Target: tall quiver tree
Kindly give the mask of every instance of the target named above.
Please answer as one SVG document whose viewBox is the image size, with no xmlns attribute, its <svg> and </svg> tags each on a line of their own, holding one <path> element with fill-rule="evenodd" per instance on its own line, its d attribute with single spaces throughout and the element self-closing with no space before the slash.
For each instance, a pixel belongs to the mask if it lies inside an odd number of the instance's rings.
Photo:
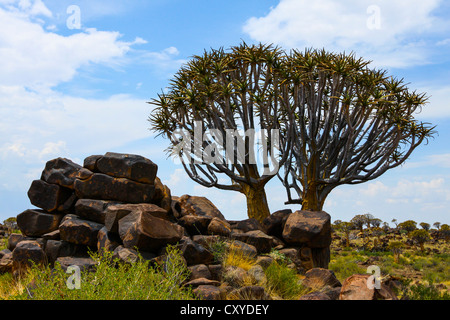
<svg viewBox="0 0 450 320">
<path fill-rule="evenodd" d="M 241 192 L 246 196 L 247 202 L 248 216 L 261 221 L 270 214 L 267 198 L 264 188 L 267 182 L 277 174 L 279 168 L 287 159 L 292 130 L 291 122 L 285 122 L 289 114 L 282 110 L 289 99 L 289 84 L 285 81 L 286 73 L 285 53 L 270 45 L 248 45 L 244 43 L 227 51 L 222 49 L 206 51 L 200 56 L 195 56 L 176 73 L 167 92 L 161 94 L 149 103 L 157 105 L 149 118 L 153 130 L 170 139 L 171 144 L 168 150 L 172 155 L 180 159 L 189 177 L 203 186 Z M 262 138 L 260 146 L 255 143 L 258 137 Z M 256 156 L 259 151 L 260 157 Z"/>
<path fill-rule="evenodd" d="M 426 94 L 408 90 L 404 82 L 387 75 L 387 71 L 368 68 L 369 62 L 350 54 L 337 54 L 319 50 L 308 49 L 302 52 L 294 50 L 291 53 L 290 81 L 293 94 L 291 108 L 293 115 L 295 130 L 295 136 L 289 159 L 278 174 L 287 190 L 288 203 L 300 203 L 304 210 L 320 211 L 323 207 L 325 199 L 335 187 L 345 184 L 358 184 L 377 178 L 388 170 L 399 166 L 410 156 L 414 149 L 433 135 L 433 127 L 414 118 L 414 113 L 419 112 L 427 101 Z"/>
</svg>

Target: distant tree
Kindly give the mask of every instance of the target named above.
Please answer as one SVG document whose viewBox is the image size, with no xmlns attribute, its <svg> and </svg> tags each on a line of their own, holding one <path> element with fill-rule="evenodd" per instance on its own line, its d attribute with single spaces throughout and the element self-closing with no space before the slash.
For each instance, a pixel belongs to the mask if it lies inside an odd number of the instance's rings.
<svg viewBox="0 0 450 320">
<path fill-rule="evenodd" d="M 447 242 L 450 241 L 450 226 L 446 224 L 442 224 L 440 227 L 439 232 L 442 236 Z"/>
<path fill-rule="evenodd" d="M 441 223 L 440 222 L 435 222 L 433 225 L 438 231 L 440 228 Z"/>
<path fill-rule="evenodd" d="M 372 224 L 372 222 L 375 218 L 372 214 L 368 213 L 367 213 L 363 215 L 364 219 L 364 223 L 366 224 L 367 228 L 370 228 Z"/>
<path fill-rule="evenodd" d="M 418 223 L 412 220 L 408 220 L 399 224 L 398 227 L 401 230 L 403 230 L 409 233 L 410 232 L 414 231 L 417 227 L 416 226 L 417 224 Z"/>
<path fill-rule="evenodd" d="M 372 219 L 371 223 L 373 227 L 380 227 L 380 226 L 382 222 L 382 220 L 377 218 L 373 218 L 375 219 Z"/>
<path fill-rule="evenodd" d="M 353 228 L 353 224 L 349 222 L 344 222 L 339 220 L 340 222 L 336 226 L 337 229 L 344 233 L 346 242 L 346 247 L 350 247 L 350 241 L 349 237 L 350 233 Z M 336 222 L 335 223 L 336 225 Z"/>
<path fill-rule="evenodd" d="M 402 251 L 402 250 L 405 246 L 403 242 L 399 241 L 390 241 L 388 247 L 393 253 L 394 255 L 394 262 L 398 263 L 399 257 Z"/>
<path fill-rule="evenodd" d="M 337 219 L 339 220 L 335 220 L 333 224 L 335 228 L 339 229 L 339 225 L 344 221 Z"/>
<path fill-rule="evenodd" d="M 361 232 L 363 232 L 363 228 L 366 222 L 366 217 L 363 215 L 355 215 L 350 221 L 356 229 L 357 229 Z"/>
<path fill-rule="evenodd" d="M 388 223 L 389 222 L 383 222 L 382 227 L 385 232 L 387 232 L 388 231 L 390 227 Z"/>
<path fill-rule="evenodd" d="M 430 224 L 423 222 L 421 222 L 420 225 L 424 230 L 429 231 L 430 228 Z"/>
<path fill-rule="evenodd" d="M 408 235 L 410 239 L 411 239 L 417 243 L 418 243 L 420 247 L 422 252 L 424 252 L 424 245 L 429 239 L 430 241 L 430 236 L 427 230 L 423 229 L 417 229 L 412 231 Z"/>
<path fill-rule="evenodd" d="M 396 228 L 398 227 L 398 224 L 397 219 L 394 218 L 394 220 L 393 218 L 391 222 L 394 223 Z"/>
</svg>

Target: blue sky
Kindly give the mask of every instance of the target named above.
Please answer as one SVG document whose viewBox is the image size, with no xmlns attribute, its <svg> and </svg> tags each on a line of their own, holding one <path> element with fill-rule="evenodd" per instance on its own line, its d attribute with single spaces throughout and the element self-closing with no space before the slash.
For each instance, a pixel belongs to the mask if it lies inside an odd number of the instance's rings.
<svg viewBox="0 0 450 320">
<path fill-rule="evenodd" d="M 360 185 L 338 187 L 327 199 L 324 209 L 335 219 L 348 220 L 357 214 L 369 212 L 384 221 L 412 219 L 416 221 L 450 223 L 450 7 L 449 1 L 439 0 L 415 0 L 403 1 L 369 0 L 315 1 L 295 0 L 197 1 L 165 0 L 135 1 L 0 0 L 0 221 L 32 207 L 26 194 L 32 180 L 39 178 L 46 161 L 58 157 L 66 157 L 81 164 L 86 156 L 110 151 L 141 154 L 159 164 L 158 176 L 171 188 L 173 196 L 187 194 L 205 196 L 214 202 L 228 219 L 246 219 L 245 197 L 235 192 L 204 188 L 191 181 L 180 166 L 167 158 L 164 152 L 168 142 L 153 135 L 146 120 L 152 107 L 145 103 L 166 87 L 170 78 L 189 57 L 206 49 L 237 45 L 243 40 L 249 43 L 273 43 L 285 48 L 323 47 L 332 51 L 352 51 L 409 83 L 409 88 L 430 94 L 430 102 L 417 117 L 422 120 L 435 124 L 439 133 L 429 144 L 419 147 L 402 167 L 390 171 L 378 179 Z M 274 178 L 267 187 L 268 199 L 271 211 L 284 208 L 285 190 Z"/>
</svg>

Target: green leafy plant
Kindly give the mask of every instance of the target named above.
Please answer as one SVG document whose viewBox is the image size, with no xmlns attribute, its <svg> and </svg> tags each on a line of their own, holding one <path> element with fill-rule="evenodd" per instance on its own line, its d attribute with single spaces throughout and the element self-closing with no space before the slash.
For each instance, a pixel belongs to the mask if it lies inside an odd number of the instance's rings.
<svg viewBox="0 0 450 320">
<path fill-rule="evenodd" d="M 107 252 L 102 255 L 95 253 L 91 253 L 91 257 L 97 262 L 95 269 L 91 271 L 85 270 L 81 272 L 81 280 L 79 289 L 68 287 L 67 282 L 69 275 L 57 263 L 54 268 L 33 266 L 23 281 L 28 284 L 22 293 L 10 298 L 16 299 L 47 300 L 182 300 L 195 298 L 190 289 L 182 287 L 182 283 L 188 278 L 188 269 L 182 262 L 181 253 L 174 247 L 170 247 L 167 251 L 164 267 L 149 264 L 149 261 L 142 259 L 130 264 L 120 263 L 116 259 L 112 259 L 112 253 Z"/>
</svg>

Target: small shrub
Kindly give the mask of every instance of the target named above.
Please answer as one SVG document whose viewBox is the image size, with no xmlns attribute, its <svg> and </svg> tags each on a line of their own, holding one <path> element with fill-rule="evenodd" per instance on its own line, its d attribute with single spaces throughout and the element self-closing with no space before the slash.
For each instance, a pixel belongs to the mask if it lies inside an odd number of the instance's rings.
<svg viewBox="0 0 450 320">
<path fill-rule="evenodd" d="M 410 286 L 408 291 L 405 295 L 411 300 L 450 300 L 450 293 L 446 292 L 441 292 L 435 285 L 431 284 L 427 285 L 423 284 L 416 284 L 411 286 Z"/>
<path fill-rule="evenodd" d="M 299 278 L 295 270 L 288 267 L 286 264 L 274 261 L 266 268 L 265 273 L 267 279 L 267 283 L 268 291 L 277 296 L 283 299 L 287 300 L 298 299 L 302 295 L 307 293 L 308 289 L 302 286 Z"/>
<path fill-rule="evenodd" d="M 185 289 L 180 285 L 188 278 L 188 268 L 183 264 L 180 252 L 173 247 L 167 250 L 168 260 L 165 265 L 166 272 L 157 266 L 150 266 L 148 261 L 141 259 L 131 264 L 124 264 L 112 259 L 112 253 L 102 255 L 91 253 L 91 257 L 98 263 L 94 271 L 82 271 L 80 289 L 69 289 L 66 283 L 70 275 L 64 272 L 58 263 L 54 268 L 33 266 L 29 271 L 24 283 L 32 283 L 20 294 L 12 298 L 20 300 L 24 299 L 43 300 L 178 300 L 193 299 L 194 297 L 190 289 Z"/>
</svg>

